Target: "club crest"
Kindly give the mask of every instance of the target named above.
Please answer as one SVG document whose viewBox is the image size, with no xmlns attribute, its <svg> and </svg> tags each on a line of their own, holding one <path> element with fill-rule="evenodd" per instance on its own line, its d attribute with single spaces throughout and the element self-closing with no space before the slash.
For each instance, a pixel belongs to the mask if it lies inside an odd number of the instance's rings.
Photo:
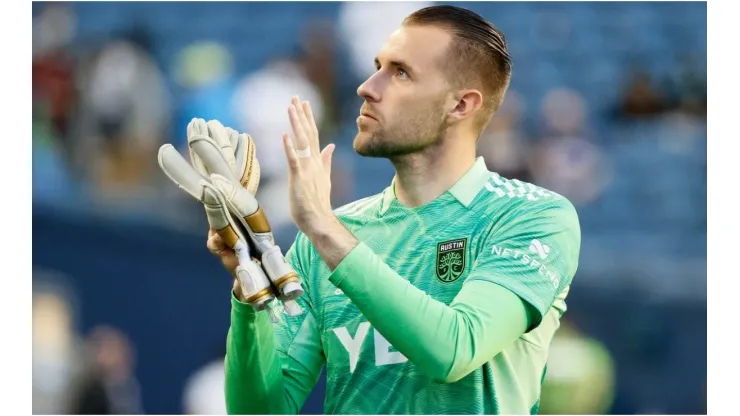
<svg viewBox="0 0 740 416">
<path fill-rule="evenodd" d="M 436 273 L 439 280 L 445 283 L 450 283 L 458 280 L 465 270 L 466 264 L 466 252 L 467 238 L 462 238 L 438 243 L 437 247 L 436 266 Z"/>
</svg>

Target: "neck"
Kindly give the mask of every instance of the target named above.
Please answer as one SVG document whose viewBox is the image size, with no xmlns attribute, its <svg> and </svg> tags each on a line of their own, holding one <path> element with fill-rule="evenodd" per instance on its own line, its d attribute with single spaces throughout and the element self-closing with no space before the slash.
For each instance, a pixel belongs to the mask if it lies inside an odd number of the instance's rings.
<svg viewBox="0 0 740 416">
<path fill-rule="evenodd" d="M 421 152 L 392 159 L 396 172 L 394 184 L 395 195 L 402 204 L 408 207 L 418 207 L 433 201 L 450 189 L 474 164 L 476 155 L 475 141 L 471 139 L 460 137 L 442 140 L 440 144 L 431 146 Z"/>
</svg>

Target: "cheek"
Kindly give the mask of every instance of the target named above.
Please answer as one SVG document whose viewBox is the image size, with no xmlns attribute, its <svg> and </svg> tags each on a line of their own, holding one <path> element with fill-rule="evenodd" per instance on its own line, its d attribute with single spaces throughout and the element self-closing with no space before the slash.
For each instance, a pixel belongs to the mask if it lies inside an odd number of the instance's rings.
<svg viewBox="0 0 740 416">
<path fill-rule="evenodd" d="M 412 120 L 421 125 L 436 124 L 440 121 L 441 115 L 444 111 L 438 97 L 434 96 L 420 96 L 415 98 L 405 106 L 403 112 L 408 120 Z"/>
<path fill-rule="evenodd" d="M 436 91 L 431 94 L 426 86 L 419 86 L 412 88 L 395 88 L 391 94 L 387 94 L 383 98 L 388 104 L 385 110 L 385 122 L 383 127 L 388 130 L 401 129 L 406 134 L 405 129 L 410 128 L 414 130 L 422 129 L 438 125 L 443 119 L 445 100 L 445 96 Z"/>
</svg>

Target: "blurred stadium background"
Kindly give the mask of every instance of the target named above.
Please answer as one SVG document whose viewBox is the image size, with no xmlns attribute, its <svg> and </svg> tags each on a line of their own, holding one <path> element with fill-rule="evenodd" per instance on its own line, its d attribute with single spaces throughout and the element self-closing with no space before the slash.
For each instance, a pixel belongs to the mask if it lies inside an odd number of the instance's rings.
<svg viewBox="0 0 740 416">
<path fill-rule="evenodd" d="M 279 134 L 287 130 L 285 108 L 292 93 L 310 100 L 320 117 L 322 141 L 337 143 L 334 186 L 336 206 L 381 191 L 392 179 L 392 166 L 384 160 L 366 160 L 351 152 L 359 104 L 355 89 L 373 69 L 372 56 L 406 14 L 429 3 L 277 3 L 33 2 L 33 413 L 223 413 L 222 362 L 229 319 L 229 279 L 204 248 L 207 227 L 201 208 L 167 181 L 156 165 L 157 148 L 168 141 L 183 148 L 185 124 L 193 117 L 215 118 L 254 135 L 264 174 L 259 196 L 285 250 L 295 234 L 287 211 L 286 174 Z M 553 3 L 456 3 L 481 13 L 505 32 L 514 61 L 513 84 L 504 106 L 486 132 L 478 147 L 494 171 L 548 187 L 571 198 L 580 213 L 583 235 L 581 263 L 572 288 L 566 322 L 553 345 L 541 413 L 706 413 L 706 2 Z M 319 383 L 303 413 L 321 413 L 323 388 Z"/>
</svg>

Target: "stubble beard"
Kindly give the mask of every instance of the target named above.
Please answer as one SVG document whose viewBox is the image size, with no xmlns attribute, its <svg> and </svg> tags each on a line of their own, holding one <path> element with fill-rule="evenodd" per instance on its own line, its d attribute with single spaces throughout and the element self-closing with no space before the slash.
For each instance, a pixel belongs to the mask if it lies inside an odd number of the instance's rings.
<svg viewBox="0 0 740 416">
<path fill-rule="evenodd" d="M 360 126 L 353 144 L 354 150 L 359 154 L 366 157 L 385 158 L 392 160 L 405 156 L 422 152 L 428 148 L 442 142 L 445 128 L 445 117 L 438 113 L 425 112 L 427 116 L 417 117 L 410 121 L 405 121 L 389 127 L 381 125 L 376 121 L 370 126 Z M 441 107 L 437 106 L 433 108 L 439 109 Z"/>
</svg>

